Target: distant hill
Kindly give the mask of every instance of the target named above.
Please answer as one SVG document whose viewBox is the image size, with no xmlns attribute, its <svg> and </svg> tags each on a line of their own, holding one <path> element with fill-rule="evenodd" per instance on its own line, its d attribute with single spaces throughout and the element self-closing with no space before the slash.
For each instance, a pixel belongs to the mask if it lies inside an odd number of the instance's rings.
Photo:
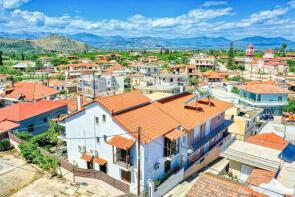
<svg viewBox="0 0 295 197">
<path fill-rule="evenodd" d="M 54 51 L 73 52 L 79 52 L 88 50 L 89 48 L 87 45 L 87 44 L 62 36 L 54 34 L 47 36 L 34 40 L 30 41 L 37 47 L 43 50 Z"/>
<path fill-rule="evenodd" d="M 71 35 L 62 34 L 34 33 L 12 34 L 0 32 L 0 46 L 2 50 L 48 50 L 68 52 L 72 52 L 90 50 L 94 48 L 107 48 L 111 49 L 134 48 L 180 48 L 203 49 L 228 49 L 231 41 L 234 41 L 234 47 L 240 49 L 245 49 L 249 43 L 253 43 L 255 48 L 256 49 L 279 48 L 283 42 L 288 44 L 288 49 L 295 49 L 295 42 L 281 37 L 269 38 L 259 36 L 249 37 L 237 40 L 232 40 L 222 37 L 210 37 L 202 36 L 204 37 L 181 38 L 168 39 L 157 37 L 134 37 L 130 38 L 119 36 L 100 36 L 88 33 L 82 33 Z"/>
<path fill-rule="evenodd" d="M 85 33 L 81 33 L 70 36 L 71 38 L 79 41 L 84 42 L 92 46 L 99 48 L 143 48 L 141 47 L 150 48 L 158 48 L 162 47 L 179 48 L 190 48 L 209 49 L 213 48 L 226 49 L 229 47 L 231 41 L 233 41 L 236 48 L 242 49 L 246 48 L 249 42 L 253 43 L 256 49 L 279 48 L 283 42 L 288 44 L 288 49 L 295 49 L 295 42 L 279 37 L 274 38 L 258 37 L 260 36 L 252 37 L 247 37 L 242 39 L 236 40 L 230 40 L 226 38 L 222 37 L 210 37 L 202 36 L 204 37 L 181 38 L 168 39 L 153 37 L 144 37 L 130 38 L 126 38 L 119 36 L 99 36 L 92 34 Z"/>
<path fill-rule="evenodd" d="M 22 51 L 28 52 L 37 51 L 49 51 L 70 52 L 83 52 L 83 51 L 91 49 L 87 44 L 62 36 L 54 34 L 53 34 L 32 40 L 28 39 L 20 39 L 4 38 L 0 38 L 0 50 L 7 51 L 15 51 L 13 52 Z"/>
</svg>

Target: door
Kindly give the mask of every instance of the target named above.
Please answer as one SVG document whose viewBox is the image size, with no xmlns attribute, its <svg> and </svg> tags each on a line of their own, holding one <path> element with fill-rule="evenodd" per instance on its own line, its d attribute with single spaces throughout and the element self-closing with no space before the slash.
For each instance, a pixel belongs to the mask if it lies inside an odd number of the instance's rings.
<svg viewBox="0 0 295 197">
<path fill-rule="evenodd" d="M 87 162 L 87 169 L 93 169 L 93 162 L 91 161 L 89 162 Z"/>
<path fill-rule="evenodd" d="M 100 171 L 101 171 L 107 174 L 107 164 L 103 164 L 105 165 L 99 165 L 100 167 Z"/>
<path fill-rule="evenodd" d="M 170 160 L 166 160 L 164 164 L 164 172 L 167 173 L 171 168 L 171 164 Z"/>
<path fill-rule="evenodd" d="M 125 181 L 130 183 L 131 181 L 131 172 L 130 171 L 126 171 L 121 169 L 121 179 Z"/>
</svg>

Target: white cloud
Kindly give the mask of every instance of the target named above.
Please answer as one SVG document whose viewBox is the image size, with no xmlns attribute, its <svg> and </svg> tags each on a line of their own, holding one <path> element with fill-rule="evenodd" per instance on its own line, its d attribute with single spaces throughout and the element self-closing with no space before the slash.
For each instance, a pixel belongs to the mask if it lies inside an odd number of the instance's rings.
<svg viewBox="0 0 295 197">
<path fill-rule="evenodd" d="M 227 5 L 227 2 L 225 1 L 207 1 L 201 6 L 206 7 L 214 6 L 223 5 Z"/>
<path fill-rule="evenodd" d="M 273 37 L 276 36 L 284 36 L 290 39 L 295 39 L 294 30 L 295 32 L 295 25 L 294 18 L 288 17 L 287 13 L 293 9 L 292 4 L 290 2 L 283 8 L 277 8 L 270 10 L 263 10 L 257 13 L 253 13 L 249 16 L 245 18 L 237 20 L 232 16 L 228 21 L 223 21 L 222 16 L 231 16 L 235 14 L 233 8 L 227 7 L 218 9 L 214 8 L 206 9 L 202 8 L 192 10 L 179 16 L 171 17 L 152 18 L 139 14 L 134 15 L 124 20 L 113 19 L 92 21 L 77 17 L 73 17 L 68 15 L 64 15 L 56 17 L 49 16 L 41 12 L 35 12 L 18 9 L 12 10 L 6 10 L 2 18 L 0 14 L 0 27 L 1 31 L 18 32 L 40 32 L 67 33 L 71 34 L 85 32 L 103 35 L 142 36 L 171 37 L 217 36 L 225 36 L 229 38 L 234 38 L 252 35 L 257 35 Z"/>
<path fill-rule="evenodd" d="M 295 8 L 295 0 L 291 1 L 290 0 L 287 4 L 292 8 Z"/>
<path fill-rule="evenodd" d="M 22 5 L 27 3 L 31 1 L 32 0 L 2 0 L 3 2 L 2 1 L 3 5 L 3 8 L 8 9 L 13 9 L 18 8 Z"/>
</svg>

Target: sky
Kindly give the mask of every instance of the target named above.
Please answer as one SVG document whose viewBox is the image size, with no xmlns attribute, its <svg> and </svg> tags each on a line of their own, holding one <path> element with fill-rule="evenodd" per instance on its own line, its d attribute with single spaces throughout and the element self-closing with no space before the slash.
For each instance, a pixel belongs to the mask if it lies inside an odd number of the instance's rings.
<svg viewBox="0 0 295 197">
<path fill-rule="evenodd" d="M 0 32 L 19 33 L 26 32 L 35 33 L 44 32 L 70 34 L 83 33 L 89 33 L 98 35 L 109 36 L 118 35 L 128 37 L 135 37 L 146 36 L 170 38 L 206 36 L 215 37 L 222 36 L 231 39 L 237 39 L 252 36 L 277 37 L 283 37 L 295 41 L 295 0 L 188 0 L 0 0 Z"/>
</svg>

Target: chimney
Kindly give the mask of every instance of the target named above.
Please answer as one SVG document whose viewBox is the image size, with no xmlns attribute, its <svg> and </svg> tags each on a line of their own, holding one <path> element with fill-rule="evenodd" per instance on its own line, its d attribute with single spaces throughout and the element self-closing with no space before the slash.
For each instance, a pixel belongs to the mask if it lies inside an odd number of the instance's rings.
<svg viewBox="0 0 295 197">
<path fill-rule="evenodd" d="M 82 108 L 83 100 L 82 94 L 80 93 L 79 93 L 77 95 L 77 109 L 79 112 Z"/>
</svg>

